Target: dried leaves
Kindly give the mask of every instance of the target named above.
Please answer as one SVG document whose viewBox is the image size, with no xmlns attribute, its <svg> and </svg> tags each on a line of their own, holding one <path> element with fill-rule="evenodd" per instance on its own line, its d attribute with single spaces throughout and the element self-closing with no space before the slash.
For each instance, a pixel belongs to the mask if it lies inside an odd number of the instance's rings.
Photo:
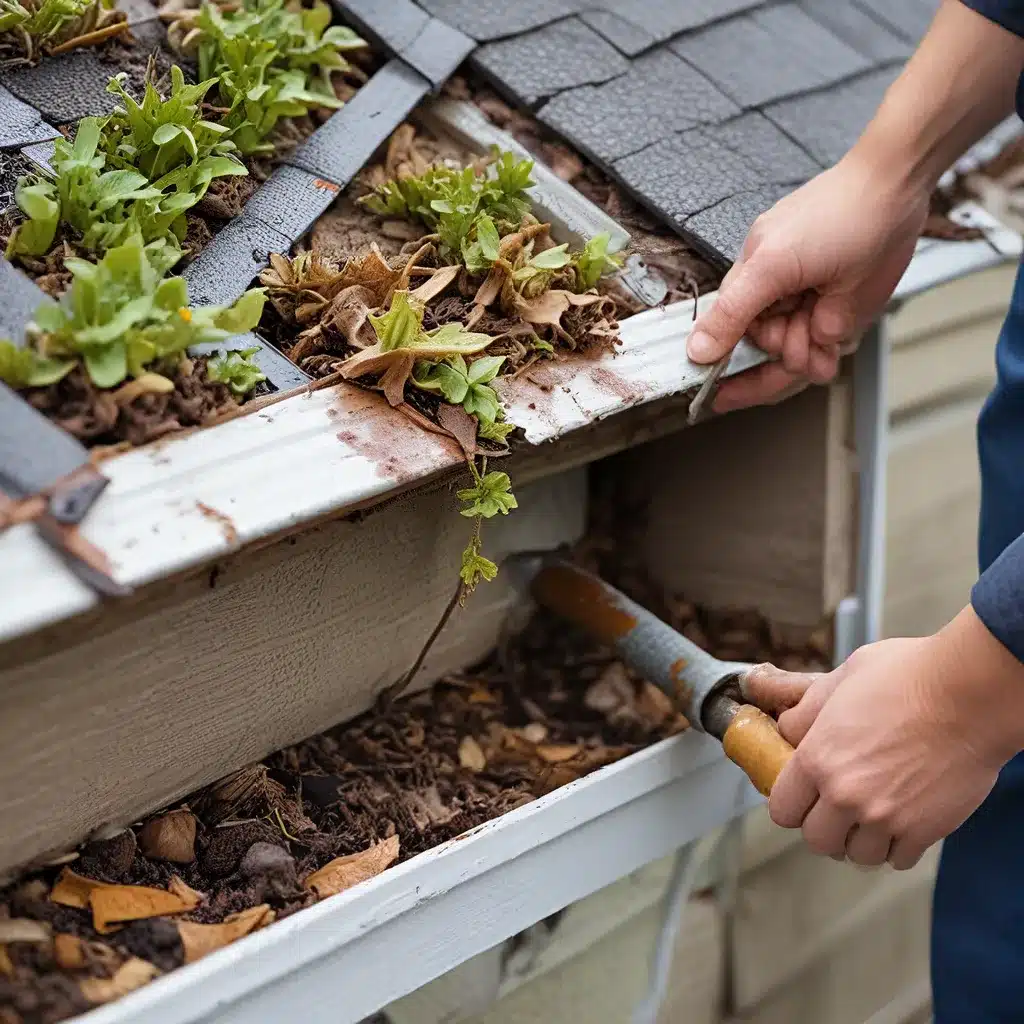
<svg viewBox="0 0 1024 1024">
<path fill-rule="evenodd" d="M 127 922 L 187 912 L 197 905 L 191 898 L 164 890 L 143 886 L 110 884 L 87 878 L 65 868 L 50 895 L 51 902 L 92 911 L 94 927 L 99 934 L 109 934 Z"/>
<path fill-rule="evenodd" d="M 486 767 L 486 757 L 477 740 L 472 736 L 465 736 L 460 743 L 458 752 L 459 762 L 461 766 L 475 772 L 483 771 Z"/>
<path fill-rule="evenodd" d="M 273 922 L 275 918 L 274 912 L 266 903 L 258 906 L 230 915 L 220 924 L 204 924 L 186 921 L 178 922 L 178 929 L 184 949 L 186 963 L 191 963 Z"/>
<path fill-rule="evenodd" d="M 393 835 L 384 841 L 358 853 L 334 859 L 304 880 L 304 886 L 316 894 L 319 899 L 338 894 L 381 873 L 398 859 L 400 843 L 398 835 Z"/>
<path fill-rule="evenodd" d="M 96 1004 L 108 1003 L 122 997 L 154 980 L 160 973 L 159 969 L 148 961 L 138 958 L 131 958 L 119 967 L 111 978 L 85 978 L 80 983 L 80 988 L 87 1001 Z"/>
</svg>

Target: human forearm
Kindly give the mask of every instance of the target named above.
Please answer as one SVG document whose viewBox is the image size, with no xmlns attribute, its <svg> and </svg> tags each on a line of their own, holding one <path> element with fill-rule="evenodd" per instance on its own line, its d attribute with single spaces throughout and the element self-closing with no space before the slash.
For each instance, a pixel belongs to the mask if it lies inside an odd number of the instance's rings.
<svg viewBox="0 0 1024 1024">
<path fill-rule="evenodd" d="M 1013 109 L 1018 78 L 1024 65 L 1024 39 L 959 0 L 945 0 L 931 28 L 907 67 L 889 90 L 877 114 L 847 159 L 861 160 L 908 192 L 930 191 L 953 162 Z M 985 11 L 984 0 L 971 0 L 973 5 Z"/>
</svg>

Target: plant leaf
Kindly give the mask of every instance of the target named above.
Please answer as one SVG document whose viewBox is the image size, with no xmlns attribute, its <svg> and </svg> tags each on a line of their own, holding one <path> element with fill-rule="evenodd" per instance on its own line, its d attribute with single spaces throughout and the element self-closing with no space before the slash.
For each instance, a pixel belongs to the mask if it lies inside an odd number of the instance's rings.
<svg viewBox="0 0 1024 1024">
<path fill-rule="evenodd" d="M 396 834 L 365 850 L 351 855 L 336 858 L 308 876 L 303 883 L 304 887 L 314 892 L 319 899 L 338 894 L 381 873 L 397 860 L 400 852 L 398 835 Z"/>
</svg>

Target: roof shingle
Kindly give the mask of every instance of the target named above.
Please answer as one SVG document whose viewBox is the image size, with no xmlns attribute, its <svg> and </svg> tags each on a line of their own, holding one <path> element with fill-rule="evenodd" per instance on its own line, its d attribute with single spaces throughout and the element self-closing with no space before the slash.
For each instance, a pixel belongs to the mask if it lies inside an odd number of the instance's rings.
<svg viewBox="0 0 1024 1024">
<path fill-rule="evenodd" d="M 600 161 L 608 162 L 638 151 L 671 133 L 706 123 L 725 120 L 739 113 L 740 108 L 697 71 L 665 48 L 638 57 L 625 74 L 601 86 L 586 86 L 563 93 L 546 104 L 538 114 L 539 119 Z"/>
<path fill-rule="evenodd" d="M 795 3 L 785 3 L 727 20 L 682 37 L 672 44 L 673 51 L 695 66 L 732 98 L 745 107 L 753 107 L 785 97 L 825 86 L 869 69 L 872 63 L 812 18 Z"/>
</svg>

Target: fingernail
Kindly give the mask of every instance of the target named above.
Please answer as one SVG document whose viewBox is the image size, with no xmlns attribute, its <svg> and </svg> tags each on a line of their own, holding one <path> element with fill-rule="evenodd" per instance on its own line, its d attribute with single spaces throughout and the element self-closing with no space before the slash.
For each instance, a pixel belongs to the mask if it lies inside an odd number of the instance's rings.
<svg viewBox="0 0 1024 1024">
<path fill-rule="evenodd" d="M 698 363 L 705 363 L 714 361 L 715 355 L 715 344 L 711 336 L 703 332 L 697 332 L 690 335 L 687 345 L 687 351 L 689 358 Z"/>
</svg>

